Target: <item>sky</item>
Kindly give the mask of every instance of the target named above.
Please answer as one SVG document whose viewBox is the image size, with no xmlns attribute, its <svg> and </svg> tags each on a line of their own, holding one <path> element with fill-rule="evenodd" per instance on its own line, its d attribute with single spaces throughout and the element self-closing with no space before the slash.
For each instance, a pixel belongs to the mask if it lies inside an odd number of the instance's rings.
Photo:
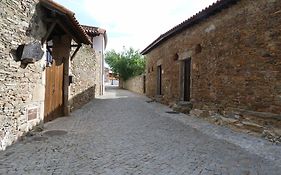
<svg viewBox="0 0 281 175">
<path fill-rule="evenodd" d="M 162 34 L 195 14 L 216 1 L 217 0 L 53 0 L 73 11 L 80 24 L 94 26 L 106 29 L 108 36 L 108 41 L 107 50 L 112 50 L 121 51 L 124 47 L 128 48 L 130 47 L 141 51 Z"/>
</svg>

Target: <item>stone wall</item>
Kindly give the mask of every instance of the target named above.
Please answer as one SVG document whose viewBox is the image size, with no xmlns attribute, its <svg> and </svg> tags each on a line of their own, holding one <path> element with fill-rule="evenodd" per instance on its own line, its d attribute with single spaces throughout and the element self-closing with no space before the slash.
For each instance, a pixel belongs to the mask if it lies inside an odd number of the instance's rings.
<svg viewBox="0 0 281 175">
<path fill-rule="evenodd" d="M 45 28 L 40 18 L 40 9 L 36 7 L 37 0 L 23 0 L 19 1 L 13 0 L 1 0 L 0 3 L 0 78 L 0 150 L 4 149 L 16 140 L 35 125 L 39 123 L 43 120 L 44 102 L 45 93 L 44 89 L 45 79 L 45 73 L 43 69 L 45 63 L 45 59 L 42 59 L 34 64 L 30 64 L 25 68 L 20 68 L 21 62 L 16 61 L 15 50 L 21 44 L 27 43 L 35 41 L 40 41 L 45 33 Z"/>
<path fill-rule="evenodd" d="M 100 56 L 97 54 L 95 52 L 90 46 L 82 46 L 77 54 L 71 63 L 71 67 L 70 71 L 73 76 L 73 84 L 70 85 L 70 97 L 71 111 L 72 111 L 79 108 L 97 96 L 100 95 L 100 82 L 101 84 L 100 68 L 101 64 L 100 63 Z"/>
<path fill-rule="evenodd" d="M 163 82 L 161 101 L 166 104 L 175 103 L 180 100 L 180 59 L 191 57 L 192 66 L 191 71 L 191 100 L 194 109 L 199 109 L 221 114 L 225 116 L 235 116 L 237 113 L 240 117 L 238 120 L 255 121 L 266 128 L 273 127 L 280 128 L 280 122 L 281 104 L 281 58 L 281 13 L 280 9 L 281 5 L 281 1 L 277 0 L 241 0 L 236 4 L 229 7 L 169 39 L 147 54 L 147 96 L 154 98 L 158 98 L 156 94 L 156 86 L 157 64 L 161 64 L 163 70 L 162 74 Z M 238 121 L 237 127 L 242 123 Z"/>
<path fill-rule="evenodd" d="M 140 76 L 136 76 L 131 78 L 124 82 L 123 83 L 123 88 L 139 94 L 144 94 L 144 75 L 138 75 Z"/>
</svg>

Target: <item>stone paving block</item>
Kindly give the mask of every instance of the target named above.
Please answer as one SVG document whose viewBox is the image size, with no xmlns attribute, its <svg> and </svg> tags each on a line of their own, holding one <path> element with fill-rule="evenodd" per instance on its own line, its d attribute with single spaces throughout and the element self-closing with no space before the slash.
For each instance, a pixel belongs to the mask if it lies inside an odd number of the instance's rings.
<svg viewBox="0 0 281 175">
<path fill-rule="evenodd" d="M 37 139 L 43 134 L 39 132 L 34 136 L 17 143 L 0 153 L 0 174 L 80 174 L 123 175 L 127 174 L 140 175 L 176 175 L 180 174 L 187 175 L 239 174 L 279 175 L 281 171 L 281 147 L 252 136 L 234 132 L 226 128 L 210 124 L 195 117 L 182 114 L 166 114 L 169 108 L 157 103 L 147 103 L 148 99 L 143 96 L 137 95 L 124 90 L 109 89 L 106 95 L 92 101 L 73 113 L 70 117 L 60 118 L 46 124 L 43 132 L 55 130 L 66 131 L 67 133 L 63 135 L 50 136 L 42 135 L 47 139 Z"/>
</svg>

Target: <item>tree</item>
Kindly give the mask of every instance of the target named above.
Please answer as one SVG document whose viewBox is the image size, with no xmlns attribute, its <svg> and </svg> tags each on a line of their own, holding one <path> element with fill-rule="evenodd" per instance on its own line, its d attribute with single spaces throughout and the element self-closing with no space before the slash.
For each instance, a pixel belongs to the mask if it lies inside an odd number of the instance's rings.
<svg viewBox="0 0 281 175">
<path fill-rule="evenodd" d="M 120 78 L 121 78 L 125 81 L 129 79 L 131 77 L 143 74 L 145 70 L 145 60 L 144 58 L 138 51 L 131 48 L 127 50 L 124 47 L 124 50 L 120 53 L 118 53 L 114 50 L 108 51 L 105 55 L 105 60 L 115 74 L 118 74 Z"/>
</svg>

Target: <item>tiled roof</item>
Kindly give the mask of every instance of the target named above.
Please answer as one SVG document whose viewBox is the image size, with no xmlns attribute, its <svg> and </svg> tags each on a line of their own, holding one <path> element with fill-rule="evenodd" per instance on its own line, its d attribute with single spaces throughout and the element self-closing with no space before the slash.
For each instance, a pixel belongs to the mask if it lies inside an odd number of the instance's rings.
<svg viewBox="0 0 281 175">
<path fill-rule="evenodd" d="M 67 19 L 71 25 L 72 28 L 75 33 L 75 35 L 79 36 L 78 39 L 79 39 L 81 43 L 87 44 L 91 44 L 91 40 L 90 39 L 86 33 L 86 32 L 75 17 L 75 13 L 71 11 L 63 6 L 57 3 L 52 0 L 40 0 L 40 4 L 44 7 L 50 10 L 58 12 L 63 15 L 67 16 Z"/>
<path fill-rule="evenodd" d="M 108 40 L 106 30 L 101 28 L 92 26 L 82 25 L 83 28 L 89 36 L 93 37 L 98 36 L 101 34 L 103 35 L 105 42 L 105 47 L 106 47 Z"/>
<path fill-rule="evenodd" d="M 82 26 L 88 35 L 92 35 L 96 36 L 97 35 L 103 34 L 107 31 L 106 30 L 101 28 L 92 26 L 82 25 Z"/>
<path fill-rule="evenodd" d="M 156 48 L 158 45 L 175 35 L 192 26 L 207 18 L 212 15 L 216 14 L 217 13 L 223 9 L 226 8 L 231 5 L 236 3 L 236 2 L 240 0 L 219 0 L 208 7 L 207 7 L 198 13 L 188 19 L 184 21 L 180 24 L 174 27 L 165 33 L 161 35 L 154 41 L 140 53 L 144 55 L 148 53 L 153 49 Z"/>
</svg>

